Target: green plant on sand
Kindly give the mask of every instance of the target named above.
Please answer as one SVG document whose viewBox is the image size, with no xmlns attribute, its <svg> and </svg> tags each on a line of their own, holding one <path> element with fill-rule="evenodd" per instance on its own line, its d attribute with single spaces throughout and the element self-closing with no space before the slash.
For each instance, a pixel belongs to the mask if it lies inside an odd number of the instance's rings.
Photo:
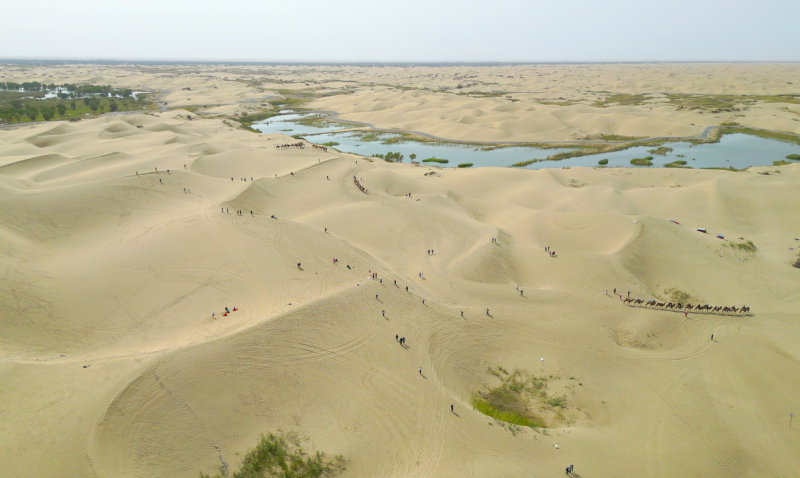
<svg viewBox="0 0 800 478">
<path fill-rule="evenodd" d="M 445 159 L 433 158 L 428 158 L 421 161 L 425 163 L 429 163 L 433 162 L 436 163 L 445 164 L 449 163 L 449 160 Z"/>
<path fill-rule="evenodd" d="M 786 156 L 786 159 L 795 160 L 800 160 L 800 154 L 790 154 Z"/>
<path fill-rule="evenodd" d="M 473 163 L 460 163 L 459 165 L 458 163 L 458 168 L 468 168 L 473 166 Z"/>
<path fill-rule="evenodd" d="M 744 240 L 743 239 L 736 241 L 726 241 L 723 245 L 727 247 L 752 254 L 755 254 L 758 250 L 757 246 L 750 240 Z"/>
<path fill-rule="evenodd" d="M 266 436 L 262 435 L 256 447 L 247 452 L 242 460 L 239 471 L 232 474 L 233 478 L 332 478 L 337 476 L 345 470 L 345 459 L 340 455 L 330 458 L 321 452 L 308 453 L 302 446 L 303 440 L 297 432 L 280 432 L 276 434 L 270 433 Z M 222 466 L 220 472 L 214 478 L 220 478 L 228 476 L 227 469 Z M 213 478 L 209 475 L 201 472 L 200 478 Z"/>
<path fill-rule="evenodd" d="M 537 428 L 552 426 L 552 423 L 565 419 L 562 412 L 566 407 L 567 399 L 566 395 L 548 395 L 548 379 L 557 377 L 538 376 L 517 369 L 510 373 L 501 367 L 489 368 L 489 372 L 500 380 L 500 384 L 475 394 L 471 398 L 471 403 L 476 410 L 486 415 L 501 421 L 515 425 Z M 547 425 L 549 415 L 551 424 Z"/>
<path fill-rule="evenodd" d="M 598 161 L 599 166 L 600 165 L 604 165 L 608 164 L 609 160 L 607 159 L 602 159 Z"/>
</svg>

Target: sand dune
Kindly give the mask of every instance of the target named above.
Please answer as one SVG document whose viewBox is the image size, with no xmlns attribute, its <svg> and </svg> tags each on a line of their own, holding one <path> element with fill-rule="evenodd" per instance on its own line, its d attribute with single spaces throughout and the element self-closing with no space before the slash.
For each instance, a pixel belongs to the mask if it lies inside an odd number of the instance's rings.
<svg viewBox="0 0 800 478">
<path fill-rule="evenodd" d="M 797 429 L 787 427 L 800 386 L 797 308 L 800 276 L 794 267 L 800 233 L 800 164 L 738 171 L 689 170 L 450 168 L 395 164 L 333 151 L 274 148 L 295 138 L 237 130 L 234 124 L 177 110 L 0 129 L 0 353 L 0 456 L 6 457 L 5 476 L 188 477 L 226 464 L 233 468 L 260 434 L 281 429 L 300 430 L 321 450 L 348 459 L 347 476 L 559 476 L 568 463 L 583 477 L 732 475 L 737 476 L 790 476 L 800 465 Z M 592 107 L 544 105 L 532 112 L 520 103 L 377 86 L 410 71 L 353 70 L 381 90 L 370 103 L 339 95 L 316 101 L 348 116 L 469 138 L 483 130 L 491 138 L 528 138 L 545 131 L 647 131 L 650 127 L 682 130 L 681 120 L 651 117 L 640 130 L 635 119 L 642 108 L 609 110 L 592 118 Z M 499 382 L 487 369 L 498 365 L 547 377 L 549 394 L 566 397 L 562 417 L 545 429 L 512 430 L 473 409 L 470 396 Z M 686 81 L 686 88 L 729 90 L 718 79 L 701 79 L 693 66 L 654 68 L 656 72 L 621 74 L 597 65 L 597 79 L 629 91 L 658 91 L 668 81 Z M 623 305 L 613 291 L 649 300 L 676 288 L 713 305 L 750 305 L 752 315 L 671 312 Z M 193 97 L 213 98 L 220 79 L 176 76 L 150 84 Z M 541 74 L 576 83 L 574 66 L 482 71 L 504 85 L 516 84 L 516 76 Z M 87 78 L 103 69 L 103 80 L 150 83 L 153 75 L 123 76 L 122 70 L 76 67 L 64 77 Z M 778 86 L 746 82 L 747 67 L 732 67 L 743 91 L 771 91 Z M 754 254 L 728 246 L 715 235 L 752 240 L 759 248 Z M 452 70 L 419 68 L 414 75 L 449 73 L 433 83 L 453 83 Z M 253 93 L 243 84 L 225 92 L 224 101 Z M 408 349 L 395 342 L 395 333 L 407 338 Z M 355 188 L 354 175 L 369 192 Z"/>
</svg>

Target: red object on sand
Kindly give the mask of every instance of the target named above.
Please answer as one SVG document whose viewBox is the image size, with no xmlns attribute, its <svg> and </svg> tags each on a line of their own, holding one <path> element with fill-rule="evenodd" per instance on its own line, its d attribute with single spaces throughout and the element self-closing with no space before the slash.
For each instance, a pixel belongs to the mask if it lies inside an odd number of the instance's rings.
<svg viewBox="0 0 800 478">
<path fill-rule="evenodd" d="M 233 311 L 237 311 L 239 309 L 235 307 L 234 307 Z"/>
<path fill-rule="evenodd" d="M 227 311 L 226 313 L 222 314 L 223 316 L 227 316 L 228 315 Z"/>
</svg>

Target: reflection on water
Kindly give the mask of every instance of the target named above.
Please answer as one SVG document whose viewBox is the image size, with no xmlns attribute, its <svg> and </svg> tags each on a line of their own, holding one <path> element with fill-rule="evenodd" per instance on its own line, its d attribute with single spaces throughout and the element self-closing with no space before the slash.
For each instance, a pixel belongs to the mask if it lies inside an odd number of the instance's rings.
<svg viewBox="0 0 800 478">
<path fill-rule="evenodd" d="M 447 159 L 448 164 L 430 163 L 445 167 L 454 167 L 462 163 L 473 163 L 474 167 L 489 166 L 507 167 L 514 163 L 535 159 L 541 159 L 573 148 L 542 149 L 533 147 L 482 148 L 478 146 L 441 143 L 425 143 L 413 141 L 398 141 L 389 145 L 384 143 L 401 135 L 373 131 L 329 132 L 345 128 L 342 124 L 328 124 L 302 125 L 293 121 L 303 118 L 308 119 L 308 115 L 299 114 L 286 110 L 280 115 L 252 126 L 265 133 L 281 133 L 289 135 L 310 135 L 305 138 L 317 144 L 339 143 L 333 146 L 340 151 L 369 156 L 391 152 L 400 153 L 407 162 L 411 154 L 416 154 L 416 161 L 432 158 Z M 664 147 L 672 149 L 663 155 L 651 153 L 653 146 L 632 147 L 626 150 L 554 161 L 539 161 L 526 166 L 527 169 L 555 168 L 578 166 L 598 166 L 598 160 L 608 159 L 607 167 L 660 167 L 678 161 L 685 161 L 688 168 L 741 168 L 772 165 L 774 161 L 783 160 L 788 154 L 800 154 L 800 146 L 779 141 L 742 134 L 724 135 L 719 142 L 694 145 L 688 142 L 664 143 Z M 652 166 L 635 166 L 630 163 L 631 158 L 651 157 Z"/>
</svg>

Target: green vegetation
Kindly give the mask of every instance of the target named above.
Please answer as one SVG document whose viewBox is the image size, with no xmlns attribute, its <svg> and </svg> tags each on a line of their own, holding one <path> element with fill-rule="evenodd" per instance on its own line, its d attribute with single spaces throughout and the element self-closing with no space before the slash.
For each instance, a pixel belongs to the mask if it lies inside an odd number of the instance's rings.
<svg viewBox="0 0 800 478">
<path fill-rule="evenodd" d="M 780 160 L 775 160 L 777 161 L 773 161 L 773 166 L 782 166 L 792 164 L 790 161 Z"/>
<path fill-rule="evenodd" d="M 505 92 L 492 92 L 474 91 L 472 92 L 459 92 L 455 94 L 462 96 L 467 96 L 480 98 L 497 97 L 501 97 L 509 94 Z"/>
<path fill-rule="evenodd" d="M 468 168 L 473 166 L 473 163 L 460 163 L 459 165 L 458 163 L 458 168 Z"/>
<path fill-rule="evenodd" d="M 449 160 L 445 159 L 433 158 L 429 158 L 422 160 L 422 162 L 427 163 L 432 163 L 430 162 L 436 163 L 445 164 L 449 163 Z"/>
<path fill-rule="evenodd" d="M 609 160 L 607 159 L 602 159 L 598 161 L 599 166 L 600 165 L 604 165 L 608 164 Z"/>
<path fill-rule="evenodd" d="M 516 425 L 539 428 L 548 426 L 545 415 L 550 417 L 550 427 L 556 422 L 565 419 L 562 412 L 567 406 L 567 395 L 548 395 L 548 380 L 559 378 L 552 376 L 537 376 L 517 369 L 510 373 L 502 367 L 498 367 L 487 370 L 493 375 L 500 380 L 500 384 L 494 387 L 473 395 L 471 401 L 474 408 L 482 413 L 498 420 Z M 538 411 L 533 411 L 534 406 Z"/>
<path fill-rule="evenodd" d="M 373 154 L 372 157 L 383 159 L 387 162 L 402 162 L 404 155 L 399 152 L 391 152 L 391 151 L 385 154 Z"/>
<path fill-rule="evenodd" d="M 346 463 L 341 454 L 329 459 L 323 452 L 308 453 L 302 446 L 303 439 L 295 432 L 280 432 L 276 434 L 270 433 L 266 437 L 262 435 L 256 447 L 247 452 L 242 460 L 239 471 L 232 474 L 233 478 L 333 478 L 344 472 Z M 227 468 L 223 466 L 213 478 L 220 478 L 228 476 Z M 200 472 L 200 478 L 212 478 L 211 476 Z"/>
<path fill-rule="evenodd" d="M 790 154 L 786 156 L 786 159 L 795 160 L 800 160 L 800 154 Z"/>
<path fill-rule="evenodd" d="M 605 141 L 631 141 L 635 140 L 644 139 L 643 137 L 629 136 L 620 135 L 614 134 L 601 134 L 601 139 Z"/>
<path fill-rule="evenodd" d="M 651 150 L 648 150 L 649 153 L 657 155 L 665 155 L 669 152 L 673 152 L 673 148 L 662 146 Z"/>
<path fill-rule="evenodd" d="M 800 95 L 794 95 L 790 94 L 782 95 L 701 95 L 679 94 L 668 94 L 669 104 L 676 106 L 677 109 L 702 110 L 709 110 L 713 113 L 739 111 L 743 108 L 755 105 L 759 102 L 779 103 L 800 104 Z M 735 125 L 735 123 L 729 122 L 721 126 L 730 126 Z"/>
<path fill-rule="evenodd" d="M 644 94 L 613 94 L 595 102 L 593 106 L 600 107 L 604 107 L 620 105 L 621 106 L 630 106 L 641 105 L 647 100 L 651 99 L 650 97 Z"/>
<path fill-rule="evenodd" d="M 47 85 L 36 82 L 16 83 L 0 83 L 0 123 L 15 123 L 40 120 L 49 121 L 56 119 L 63 120 L 108 112 L 152 109 L 154 105 L 146 94 L 140 94 L 134 98 L 130 89 L 116 89 L 109 86 L 87 85 Z M 58 91 L 56 98 L 45 98 L 48 92 Z M 22 87 L 26 91 L 17 91 Z"/>
<path fill-rule="evenodd" d="M 516 425 L 534 428 L 542 428 L 545 426 L 540 422 L 534 421 L 526 417 L 518 415 L 516 413 L 509 411 L 502 411 L 498 410 L 485 400 L 473 395 L 471 398 L 471 403 L 474 409 L 483 414 L 504 422 Z"/>
<path fill-rule="evenodd" d="M 236 117 L 231 118 L 240 123 L 243 128 L 252 132 L 260 133 L 261 132 L 251 127 L 253 123 L 259 122 L 279 114 L 276 110 L 272 110 L 268 111 L 264 111 L 247 115 L 243 115 Z M 290 128 L 284 131 L 292 131 Z"/>
<path fill-rule="evenodd" d="M 339 122 L 331 121 L 324 117 L 318 116 L 309 116 L 298 119 L 291 121 L 294 123 L 302 125 L 307 126 L 318 128 L 324 128 L 330 126 L 336 126 L 340 128 L 348 128 L 353 125 Z"/>
<path fill-rule="evenodd" d="M 685 168 L 689 169 L 692 167 L 687 166 L 687 161 L 682 160 L 678 160 L 670 163 L 665 164 L 666 169 L 667 168 Z"/>
<path fill-rule="evenodd" d="M 416 158 L 417 157 L 415 153 L 413 153 L 409 155 L 409 159 L 413 162 Z"/>
<path fill-rule="evenodd" d="M 755 254 L 758 250 L 756 245 L 752 241 L 748 240 L 741 240 L 737 241 L 726 241 L 723 246 L 727 247 L 752 254 Z"/>
<path fill-rule="evenodd" d="M 340 143 L 333 141 L 329 142 L 323 143 L 321 145 L 325 146 L 330 147 L 338 146 Z"/>
<path fill-rule="evenodd" d="M 649 157 L 641 158 L 635 158 L 630 160 L 630 163 L 634 165 L 641 166 L 650 166 L 653 164 L 652 161 L 653 157 L 651 156 L 647 156 Z"/>
</svg>

